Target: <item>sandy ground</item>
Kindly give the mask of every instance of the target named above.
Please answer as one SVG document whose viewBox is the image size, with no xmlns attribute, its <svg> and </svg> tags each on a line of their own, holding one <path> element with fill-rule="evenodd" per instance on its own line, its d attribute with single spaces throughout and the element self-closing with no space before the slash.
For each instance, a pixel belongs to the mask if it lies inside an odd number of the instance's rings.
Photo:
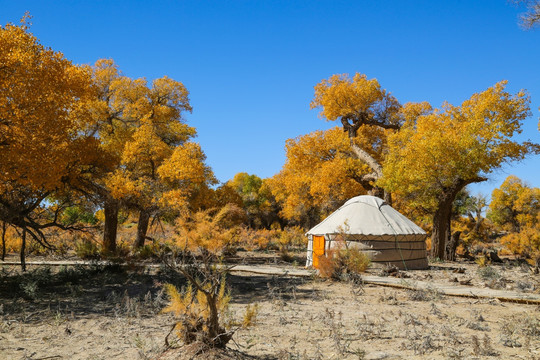
<svg viewBox="0 0 540 360">
<path fill-rule="evenodd" d="M 314 279 L 292 278 L 236 273 L 228 278 L 233 297 L 231 308 L 232 315 L 240 319 L 248 303 L 259 304 L 256 326 L 236 333 L 229 347 L 238 352 L 230 353 L 230 358 L 277 359 L 485 359 L 490 358 L 515 359 L 540 359 L 540 309 L 536 306 L 477 299 L 442 296 L 436 291 L 396 289 Z M 183 280 L 163 271 L 136 270 L 127 272 L 114 268 L 108 269 L 40 270 L 31 277 L 17 277 L 16 269 L 4 269 L 0 281 L 0 359 L 157 359 L 186 358 L 184 348 L 164 352 L 164 340 L 174 321 L 172 315 L 159 314 L 167 300 L 161 289 L 164 282 L 175 282 L 181 285 Z M 489 285 L 537 292 L 538 277 L 521 265 L 493 265 L 487 276 L 474 264 L 439 264 L 431 271 L 406 272 L 406 276 L 423 280 L 432 278 L 441 281 L 467 280 L 479 286 Z"/>
</svg>

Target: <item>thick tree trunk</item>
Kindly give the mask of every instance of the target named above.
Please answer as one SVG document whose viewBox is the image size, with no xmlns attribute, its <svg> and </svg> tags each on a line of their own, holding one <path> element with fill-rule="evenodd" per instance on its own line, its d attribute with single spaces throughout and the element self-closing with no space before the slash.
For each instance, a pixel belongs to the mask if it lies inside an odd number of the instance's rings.
<svg viewBox="0 0 540 360">
<path fill-rule="evenodd" d="M 440 202 L 438 207 L 433 216 L 433 225 L 431 247 L 431 256 L 442 260 L 445 259 L 445 253 L 446 241 L 449 237 L 451 229 L 448 220 L 451 215 L 452 207 L 452 201 Z"/>
<path fill-rule="evenodd" d="M 378 163 L 376 159 L 374 158 L 367 152 L 358 146 L 354 143 L 352 137 L 350 140 L 351 147 L 357 158 L 365 163 L 373 170 L 375 174 L 374 174 L 376 179 L 382 177 L 382 166 Z"/>
<path fill-rule="evenodd" d="M 6 222 L 2 222 L 2 261 L 6 260 L 5 259 L 6 251 L 5 234 L 6 235 L 7 226 Z"/>
<path fill-rule="evenodd" d="M 141 210 L 139 214 L 139 218 L 137 228 L 137 235 L 134 248 L 136 249 L 141 248 L 143 247 L 145 242 L 149 225 L 149 221 L 151 216 L 151 212 L 145 209 L 146 210 Z"/>
<path fill-rule="evenodd" d="M 446 256 L 447 260 L 451 261 L 455 261 L 455 256 L 461 233 L 460 231 L 455 231 L 452 235 L 448 244 L 446 248 Z"/>
<path fill-rule="evenodd" d="M 481 177 L 476 177 L 467 180 L 459 179 L 455 180 L 451 186 L 444 188 L 438 200 L 438 206 L 433 216 L 432 244 L 431 245 L 431 256 L 443 260 L 447 260 L 446 247 L 446 242 L 450 239 L 451 231 L 451 224 L 452 206 L 456 196 L 465 186 L 472 183 L 484 181 L 488 179 Z"/>
<path fill-rule="evenodd" d="M 375 196 L 380 198 L 384 200 L 392 207 L 392 202 L 391 193 L 387 192 L 382 188 L 373 185 L 376 180 L 380 179 L 383 175 L 383 170 L 382 166 L 378 163 L 376 159 L 372 157 L 369 153 L 362 149 L 354 143 L 352 137 L 350 140 L 351 147 L 353 151 L 357 158 L 365 163 L 370 167 L 373 172 L 365 175 L 358 179 L 357 179 L 363 187 L 367 190 L 369 195 Z"/>
<path fill-rule="evenodd" d="M 22 271 L 26 271 L 25 253 L 26 243 L 26 229 L 23 229 L 22 236 L 21 248 L 20 253 L 20 258 Z"/>
<path fill-rule="evenodd" d="M 384 195 L 384 199 L 387 204 L 391 206 L 393 205 L 392 196 L 393 195 L 389 192 L 386 192 L 385 190 Z"/>
<path fill-rule="evenodd" d="M 117 200 L 112 198 L 108 198 L 105 202 L 104 207 L 105 222 L 104 226 L 103 247 L 103 252 L 107 254 L 114 254 L 116 251 L 116 240 L 117 234 L 118 218 L 119 204 Z"/>
<path fill-rule="evenodd" d="M 379 197 L 379 198 L 384 199 L 385 194 L 384 189 L 383 189 L 379 187 L 372 187 L 368 192 L 369 195 Z"/>
</svg>

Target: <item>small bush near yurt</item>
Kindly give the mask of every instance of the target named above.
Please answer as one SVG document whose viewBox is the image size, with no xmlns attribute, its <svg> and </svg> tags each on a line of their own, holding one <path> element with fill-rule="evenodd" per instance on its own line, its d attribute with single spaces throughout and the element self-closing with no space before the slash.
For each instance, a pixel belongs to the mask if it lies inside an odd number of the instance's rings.
<svg viewBox="0 0 540 360">
<path fill-rule="evenodd" d="M 368 255 L 359 249 L 355 248 L 351 248 L 344 251 L 341 251 L 346 272 L 361 273 L 366 271 L 370 264 L 370 259 Z"/>
<path fill-rule="evenodd" d="M 352 273 L 356 274 L 364 272 L 369 267 L 370 261 L 369 256 L 358 249 L 354 248 L 347 248 L 345 249 L 332 249 L 328 250 L 326 255 L 319 257 L 319 275 L 323 278 L 329 278 L 338 280 L 342 278 L 343 275 Z"/>
</svg>

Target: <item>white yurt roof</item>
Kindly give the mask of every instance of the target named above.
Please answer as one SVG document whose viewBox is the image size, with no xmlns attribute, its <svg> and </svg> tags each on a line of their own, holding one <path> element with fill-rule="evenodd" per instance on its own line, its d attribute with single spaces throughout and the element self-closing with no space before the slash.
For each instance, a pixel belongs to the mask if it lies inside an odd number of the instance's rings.
<svg viewBox="0 0 540 360">
<path fill-rule="evenodd" d="M 349 199 L 346 203 L 320 223 L 308 231 L 305 235 L 313 235 L 336 234 L 340 233 L 366 235 L 398 235 L 425 234 L 425 231 L 411 221 L 378 197 L 364 195 Z"/>
</svg>

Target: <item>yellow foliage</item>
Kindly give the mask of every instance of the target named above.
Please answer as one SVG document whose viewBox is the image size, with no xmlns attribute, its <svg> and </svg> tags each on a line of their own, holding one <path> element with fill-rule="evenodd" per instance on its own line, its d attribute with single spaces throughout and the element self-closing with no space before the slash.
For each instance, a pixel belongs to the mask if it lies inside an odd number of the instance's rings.
<svg viewBox="0 0 540 360">
<path fill-rule="evenodd" d="M 345 74 L 331 76 L 315 86 L 315 95 L 310 108 L 321 108 L 320 116 L 329 121 L 341 120 L 343 129 L 337 127 L 323 132 L 319 131 L 286 141 L 287 161 L 282 170 L 269 183 L 272 193 L 282 208 L 281 215 L 285 218 L 306 224 L 316 223 L 353 196 L 364 194 L 375 185 L 373 181 L 380 176 L 380 166 L 387 152 L 387 137 L 406 120 L 414 116 L 429 111 L 429 103 L 409 104 L 403 109 L 397 100 L 388 92 L 382 88 L 376 79 L 368 79 L 366 75 L 356 73 L 352 78 Z M 370 182 L 366 180 L 368 174 Z"/>
<path fill-rule="evenodd" d="M 185 313 L 190 310 L 193 299 L 193 293 L 191 284 L 189 284 L 185 292 L 182 295 L 175 286 L 171 284 L 165 284 L 165 289 L 170 298 L 170 303 L 162 311 L 163 313 L 167 313 L 171 312 L 178 316 Z"/>
<path fill-rule="evenodd" d="M 515 176 L 510 175 L 506 178 L 501 187 L 493 190 L 489 207 L 488 216 L 495 224 L 500 226 L 507 231 L 519 232 L 521 228 L 533 227 L 539 222 L 540 210 L 540 188 L 532 188 Z"/>
<path fill-rule="evenodd" d="M 475 230 L 476 226 L 476 221 L 471 219 L 467 217 L 460 217 L 460 218 L 452 222 L 452 228 L 457 231 L 461 231 L 460 239 L 463 244 L 467 248 L 477 243 L 487 242 L 491 231 L 491 227 L 489 223 L 485 221 Z"/>
<path fill-rule="evenodd" d="M 283 230 L 278 232 L 280 248 L 282 250 L 288 250 L 292 248 L 301 249 L 305 249 L 307 245 L 308 240 L 305 234 L 306 230 L 298 226 L 292 227 L 287 227 Z"/>
<path fill-rule="evenodd" d="M 22 241 L 21 237 L 20 237 L 12 227 L 7 227 L 5 237 L 6 253 L 19 252 L 21 247 Z M 0 229 L 0 235 L 2 230 L 1 231 L 1 226 Z"/>
<path fill-rule="evenodd" d="M 346 74 L 334 75 L 329 78 L 322 81 L 315 86 L 315 96 L 311 104 L 311 108 L 323 107 L 320 114 L 322 118 L 333 121 L 339 118 L 351 116 L 355 117 L 364 115 L 362 114 L 373 112 L 374 108 L 383 103 L 387 110 L 394 108 L 396 115 L 400 106 L 396 99 L 380 86 L 376 79 L 367 79 L 366 75 L 356 73 L 352 79 Z"/>
<path fill-rule="evenodd" d="M 96 255 L 98 246 L 95 243 L 96 232 L 92 229 L 82 232 L 67 232 L 63 230 L 55 228 L 51 228 L 44 231 L 49 243 L 54 247 L 54 253 L 64 255 L 73 250 L 78 256 L 85 257 L 90 257 L 90 255 Z M 22 242 L 21 237 L 13 227 L 7 226 L 5 239 L 6 243 L 6 253 L 20 253 Z M 42 255 L 46 254 L 50 251 L 36 242 L 28 242 L 28 236 L 27 235 L 26 254 Z M 0 236 L 2 231 L 0 225 Z"/>
<path fill-rule="evenodd" d="M 458 107 L 445 103 L 441 109 L 437 109 L 430 113 L 423 112 L 414 123 L 390 135 L 388 139 L 389 151 L 384 163 L 384 178 L 378 183 L 385 188 L 404 196 L 410 196 L 412 205 L 418 205 L 428 210 L 436 208 L 438 204 L 438 196 L 442 194 L 444 188 L 449 188 L 455 185 L 458 179 L 465 181 L 487 175 L 507 161 L 523 159 L 528 153 L 536 150 L 538 146 L 527 143 L 519 143 L 513 140 L 512 136 L 521 131 L 521 123 L 529 114 L 529 97 L 522 90 L 513 96 L 504 90 L 507 83 L 503 81 L 481 93 L 475 94 Z"/>
<path fill-rule="evenodd" d="M 319 264 L 318 268 L 320 277 L 339 280 L 343 274 L 351 273 L 354 274 L 359 274 L 366 271 L 371 262 L 369 256 L 357 248 L 347 248 L 344 241 L 335 248 L 327 250 L 325 255 L 319 257 Z"/>
<path fill-rule="evenodd" d="M 252 326 L 256 323 L 258 312 L 258 305 L 256 304 L 253 305 L 249 304 L 246 308 L 246 312 L 245 312 L 243 320 L 242 325 L 245 328 Z"/>
<path fill-rule="evenodd" d="M 103 185 L 106 192 L 116 199 L 121 199 L 132 206 L 141 209 L 165 208 L 177 211 L 184 210 L 191 194 L 198 185 L 215 182 L 211 169 L 204 164 L 205 156 L 198 144 L 189 142 L 196 133 L 195 129 L 185 124 L 183 113 L 192 109 L 189 103 L 189 94 L 184 85 L 165 76 L 148 84 L 145 79 L 132 79 L 122 75 L 112 60 L 103 59 L 97 61 L 91 70 L 98 96 L 88 105 L 91 110 L 92 124 L 86 129 L 99 138 L 101 146 L 111 160 L 111 165 L 101 178 L 94 176 L 93 181 Z"/>
<path fill-rule="evenodd" d="M 162 165 L 157 171 L 161 179 L 170 183 L 203 183 L 213 176 L 209 168 L 203 163 L 206 158 L 198 143 L 187 143 L 182 146 L 176 147 L 170 157 L 165 160 Z"/>
<path fill-rule="evenodd" d="M 202 248 L 212 253 L 219 255 L 225 252 L 233 251 L 238 230 L 235 224 L 242 215 L 242 210 L 233 205 L 228 205 L 217 212 L 210 210 L 193 213 L 183 217 L 179 217 L 176 222 L 177 235 L 176 238 L 176 244 L 181 248 L 186 248 L 192 251 L 198 250 Z"/>
<path fill-rule="evenodd" d="M 346 134 L 340 129 L 336 127 L 324 132 L 319 131 L 293 139 L 289 139 L 286 144 L 287 160 L 280 173 L 268 180 L 268 185 L 277 202 L 282 205 L 282 215 L 288 219 L 302 220 L 313 215 L 315 209 L 316 216 L 312 219 L 317 222 L 324 216 L 333 211 L 351 197 L 365 192 L 361 185 L 353 178 L 369 172 L 369 168 L 353 156 Z M 357 138 L 358 143 L 367 142 L 374 132 L 365 127 L 366 132 L 360 132 Z"/>
<path fill-rule="evenodd" d="M 248 305 L 241 325 L 233 321 L 228 310 L 231 297 L 225 286 L 226 282 L 224 276 L 217 278 L 212 275 L 206 274 L 210 276 L 207 281 L 197 280 L 195 285 L 198 291 L 194 291 L 191 283 L 182 293 L 176 287 L 166 283 L 165 288 L 170 300 L 168 306 L 163 309 L 162 313 L 173 313 L 178 320 L 174 328 L 178 337 L 186 344 L 201 342 L 207 345 L 223 347 L 229 341 L 236 329 L 231 329 L 235 325 L 245 328 L 253 325 L 257 319 L 258 305 Z"/>
<path fill-rule="evenodd" d="M 209 325 L 212 321 L 211 316 L 211 310 L 208 301 L 208 294 L 211 294 L 211 284 L 204 285 L 204 289 L 206 293 L 200 290 L 194 292 L 191 283 L 182 294 L 173 284 L 166 284 L 165 289 L 170 299 L 169 304 L 161 311 L 164 313 L 172 313 L 180 320 L 175 324 L 175 329 L 178 337 L 188 344 L 197 340 L 197 334 L 201 333 L 205 334 L 209 332 Z M 225 287 L 226 283 L 224 278 L 221 278 L 218 292 L 214 295 L 219 319 L 219 323 L 224 323 L 227 328 L 232 324 L 224 322 L 224 318 L 227 313 L 231 298 Z"/>
<path fill-rule="evenodd" d="M 490 262 L 487 258 L 486 256 L 481 256 L 477 258 L 476 257 L 475 261 L 478 265 L 480 267 L 486 267 Z"/>
<path fill-rule="evenodd" d="M 276 250 L 287 251 L 291 249 L 299 249 L 304 250 L 307 245 L 307 238 L 304 236 L 305 230 L 297 225 L 292 227 L 286 227 L 284 230 L 274 229 L 269 230 L 265 229 L 260 229 L 256 230 L 246 227 L 242 228 L 238 233 L 236 242 L 238 246 L 240 246 L 249 251 L 258 250 Z"/>
<path fill-rule="evenodd" d="M 260 250 L 269 250 L 271 246 L 277 235 L 277 231 L 271 230 L 261 229 L 255 230 L 248 227 L 243 227 L 238 234 L 237 240 L 238 246 L 239 246 L 249 251 Z"/>
<path fill-rule="evenodd" d="M 519 233 L 511 233 L 504 236 L 500 239 L 501 244 L 511 251 L 512 253 L 520 255 L 524 257 L 536 259 L 540 258 L 540 226 L 538 223 L 535 227 L 524 227 Z"/>
<path fill-rule="evenodd" d="M 49 191 L 57 189 L 68 180 L 73 181 L 84 170 L 84 166 L 96 162 L 97 142 L 95 138 L 80 133 L 80 125 L 88 123 L 88 117 L 84 104 L 94 95 L 90 73 L 84 68 L 74 65 L 60 53 L 44 47 L 30 32 L 25 24 L 18 26 L 9 24 L 0 27 L 0 156 L 0 193 L 13 190 L 13 186 L 21 186 L 33 191 Z M 78 159 L 75 167 L 73 159 Z"/>
</svg>

